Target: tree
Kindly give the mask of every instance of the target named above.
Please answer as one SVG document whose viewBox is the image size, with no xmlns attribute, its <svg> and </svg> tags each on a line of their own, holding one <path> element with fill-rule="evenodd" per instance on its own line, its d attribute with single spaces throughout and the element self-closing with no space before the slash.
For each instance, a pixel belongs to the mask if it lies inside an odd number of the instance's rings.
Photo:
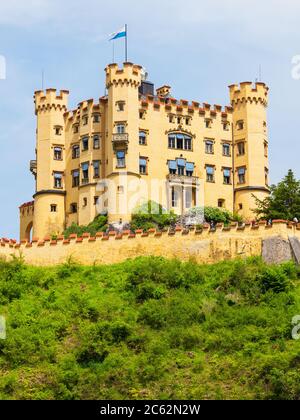
<svg viewBox="0 0 300 420">
<path fill-rule="evenodd" d="M 300 221 L 300 182 L 296 179 L 292 170 L 289 170 L 288 173 L 283 180 L 276 185 L 270 186 L 271 194 L 263 200 L 260 200 L 255 196 L 257 208 L 255 212 L 259 218 L 272 219 L 277 219 L 292 220 L 296 217 Z"/>
</svg>

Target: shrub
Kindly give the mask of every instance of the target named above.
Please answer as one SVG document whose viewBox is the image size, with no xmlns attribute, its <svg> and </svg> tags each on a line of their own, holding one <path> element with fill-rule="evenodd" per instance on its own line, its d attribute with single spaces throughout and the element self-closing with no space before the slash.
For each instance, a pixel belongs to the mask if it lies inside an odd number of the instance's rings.
<svg viewBox="0 0 300 420">
<path fill-rule="evenodd" d="M 108 228 L 108 220 L 107 216 L 99 215 L 94 219 L 95 220 L 86 226 L 80 226 L 75 223 L 74 223 L 68 228 L 63 233 L 65 238 L 68 239 L 71 234 L 76 234 L 80 236 L 84 233 L 89 233 L 93 236 L 95 236 L 97 232 L 102 232 L 107 230 Z"/>
<path fill-rule="evenodd" d="M 178 218 L 172 210 L 169 214 L 160 204 L 152 201 L 148 201 L 135 209 L 132 214 L 131 229 L 133 230 L 140 229 L 147 230 L 151 228 L 157 228 L 162 229 L 170 226 L 175 224 Z"/>
</svg>

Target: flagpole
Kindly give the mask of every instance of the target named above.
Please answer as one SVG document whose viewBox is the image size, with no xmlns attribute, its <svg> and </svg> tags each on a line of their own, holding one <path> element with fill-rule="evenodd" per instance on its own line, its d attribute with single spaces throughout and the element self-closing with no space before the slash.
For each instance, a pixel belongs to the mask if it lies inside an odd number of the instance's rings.
<svg viewBox="0 0 300 420">
<path fill-rule="evenodd" d="M 128 27 L 126 23 L 125 25 L 125 34 L 126 32 L 125 41 L 125 62 L 129 61 L 128 60 L 128 41 L 127 37 L 128 31 Z"/>
<path fill-rule="evenodd" d="M 115 46 L 114 41 L 112 41 L 113 47 L 113 59 L 112 63 L 115 63 Z"/>
</svg>

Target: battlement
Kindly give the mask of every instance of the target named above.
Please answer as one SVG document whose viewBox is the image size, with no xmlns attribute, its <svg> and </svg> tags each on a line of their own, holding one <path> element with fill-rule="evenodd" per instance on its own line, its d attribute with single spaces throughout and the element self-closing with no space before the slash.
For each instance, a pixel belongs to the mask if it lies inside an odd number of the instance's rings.
<svg viewBox="0 0 300 420">
<path fill-rule="evenodd" d="M 69 258 L 73 258 L 81 264 L 109 264 L 118 263 L 134 256 L 162 256 L 166 258 L 178 258 L 184 260 L 193 258 L 200 263 L 213 263 L 226 259 L 241 257 L 258 256 L 262 255 L 263 241 L 272 238 L 280 238 L 284 242 L 288 242 L 290 236 L 300 237 L 300 226 L 283 220 L 276 220 L 271 227 L 264 220 L 256 225 L 247 224 L 240 226 L 235 222 L 229 227 L 219 224 L 212 230 L 209 225 L 204 225 L 202 229 L 183 229 L 179 227 L 173 230 L 157 231 L 151 228 L 146 232 L 139 230 L 134 232 L 124 231 L 121 235 L 114 231 L 108 234 L 100 232 L 93 236 L 86 232 L 80 237 L 71 234 L 68 240 L 61 236 L 54 238 L 46 237 L 42 239 L 33 238 L 31 242 L 24 240 L 19 243 L 15 240 L 4 238 L 0 239 L 0 256 L 9 260 L 14 256 L 22 255 L 28 264 L 39 265 L 54 265 L 63 263 Z"/>
<path fill-rule="evenodd" d="M 127 84 L 131 84 L 132 86 L 139 87 L 141 83 L 142 70 L 142 66 L 134 64 L 127 62 L 123 64 L 123 68 L 119 68 L 118 64 L 111 64 L 107 66 L 105 70 L 106 72 L 106 86 L 108 90 L 112 85 L 117 86 L 119 83 L 120 85 Z"/>
<path fill-rule="evenodd" d="M 232 105 L 236 105 L 240 102 L 254 102 L 264 104 L 262 105 L 267 106 L 268 102 L 268 94 L 269 88 L 264 84 L 266 83 L 257 82 L 254 84 L 251 82 L 243 82 L 239 85 L 235 84 L 229 86 L 230 94 L 230 100 Z"/>
<path fill-rule="evenodd" d="M 34 95 L 34 100 L 36 113 L 43 111 L 49 110 L 53 108 L 62 110 L 62 111 L 66 112 L 68 107 L 68 103 L 69 91 L 65 90 L 60 90 L 58 94 L 56 89 L 50 88 L 45 91 L 36 91 Z"/>
<path fill-rule="evenodd" d="M 23 204 L 19 207 L 20 215 L 20 217 L 29 216 L 27 215 L 32 215 L 34 212 L 34 201 L 30 202 L 28 202 Z"/>
</svg>

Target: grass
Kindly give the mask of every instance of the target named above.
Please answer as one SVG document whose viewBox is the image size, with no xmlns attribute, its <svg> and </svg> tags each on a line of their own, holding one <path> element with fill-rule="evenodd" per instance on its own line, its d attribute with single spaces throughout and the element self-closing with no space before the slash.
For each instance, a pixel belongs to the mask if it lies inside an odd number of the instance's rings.
<svg viewBox="0 0 300 420">
<path fill-rule="evenodd" d="M 26 266 L 19 259 L 9 263 L 0 261 L 0 314 L 7 317 L 7 340 L 0 340 L 0 399 L 7 399 L 187 399 L 300 399 L 300 342 L 291 339 L 292 318 L 300 313 L 300 270 L 292 263 L 268 267 L 258 258 L 225 262 L 210 266 L 149 257 L 132 260 L 117 265 L 82 267 L 71 261 L 59 267 L 41 268 Z"/>
</svg>

